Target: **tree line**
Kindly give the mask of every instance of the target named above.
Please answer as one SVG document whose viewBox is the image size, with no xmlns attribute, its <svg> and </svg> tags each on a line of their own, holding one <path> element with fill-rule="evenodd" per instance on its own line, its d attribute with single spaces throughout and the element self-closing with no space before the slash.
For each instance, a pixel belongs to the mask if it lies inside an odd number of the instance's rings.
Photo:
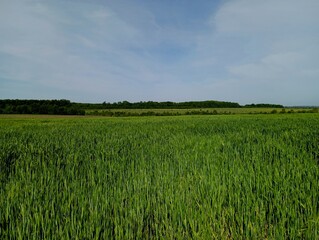
<svg viewBox="0 0 319 240">
<path fill-rule="evenodd" d="M 60 100 L 17 100 L 19 99 L 13 100 L 8 99 L 4 100 L 0 100 L 0 113 L 3 114 L 42 114 L 65 115 L 84 115 L 85 111 L 69 101 L 64 99 Z"/>
<path fill-rule="evenodd" d="M 66 115 L 85 115 L 85 110 L 88 109 L 188 109 L 211 108 L 239 108 L 243 107 L 266 108 L 283 108 L 283 105 L 273 104 L 251 104 L 242 106 L 238 103 L 234 102 L 218 101 L 211 100 L 205 101 L 172 102 L 168 101 L 163 102 L 149 101 L 132 102 L 125 101 L 110 103 L 105 102 L 101 103 L 76 103 L 66 99 L 56 100 L 23 100 L 17 99 L 13 100 L 9 99 L 0 100 L 0 114 L 43 114 Z"/>
<path fill-rule="evenodd" d="M 275 104 L 267 104 L 261 103 L 263 104 L 248 104 L 243 107 L 250 108 L 284 108 L 284 106 L 283 105 Z"/>
<path fill-rule="evenodd" d="M 163 101 L 165 102 L 147 101 L 133 102 L 133 103 L 126 101 L 117 102 L 111 103 L 104 102 L 101 104 L 79 104 L 86 109 L 181 109 L 204 108 L 239 108 L 241 107 L 238 103 L 232 102 L 216 101 L 210 100 L 208 101 L 197 101 L 179 102 Z"/>
</svg>

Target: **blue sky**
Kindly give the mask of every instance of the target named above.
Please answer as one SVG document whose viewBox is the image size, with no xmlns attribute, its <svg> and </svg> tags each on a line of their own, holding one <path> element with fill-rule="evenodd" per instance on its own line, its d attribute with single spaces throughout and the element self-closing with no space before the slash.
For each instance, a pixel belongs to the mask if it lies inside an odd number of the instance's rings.
<svg viewBox="0 0 319 240">
<path fill-rule="evenodd" d="M 79 102 L 153 101 L 222 100 L 242 103 L 278 103 L 286 105 L 319 105 L 319 0 L 199 0 L 195 1 L 191 0 L 0 0 L 0 98 L 41 99 L 68 99 Z"/>
</svg>

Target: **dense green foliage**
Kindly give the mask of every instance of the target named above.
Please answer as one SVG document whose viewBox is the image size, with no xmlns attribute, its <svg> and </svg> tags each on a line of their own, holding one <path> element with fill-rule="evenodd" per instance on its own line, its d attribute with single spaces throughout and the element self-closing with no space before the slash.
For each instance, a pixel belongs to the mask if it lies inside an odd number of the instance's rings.
<svg viewBox="0 0 319 240">
<path fill-rule="evenodd" d="M 307 113 L 318 113 L 318 108 L 284 108 L 279 111 L 275 108 L 263 108 L 259 107 L 253 108 L 252 107 L 246 108 L 240 107 L 242 108 L 215 108 L 193 109 L 90 109 L 86 110 L 85 115 L 100 116 L 114 117 L 147 116 L 169 116 L 192 115 L 219 115 L 242 114 L 273 114 Z"/>
<path fill-rule="evenodd" d="M 138 102 L 130 102 L 126 101 L 110 103 L 104 102 L 102 104 L 82 103 L 76 103 L 76 107 L 77 106 L 82 109 L 92 109 L 96 110 L 101 109 L 106 109 L 110 110 L 115 109 L 168 109 L 187 109 L 210 108 L 239 108 L 241 107 L 238 103 L 232 102 L 217 101 L 211 100 L 206 101 L 200 101 L 178 102 L 169 102 L 171 101 L 159 102 L 150 101 L 142 102 L 144 101 Z"/>
<path fill-rule="evenodd" d="M 68 100 L 12 100 L 9 99 L 5 100 L 0 100 L 0 114 L 42 114 L 65 115 L 83 115 L 87 114 L 91 115 L 110 116 L 114 117 L 121 116 L 165 116 L 188 115 L 205 115 L 228 114 L 235 112 L 239 112 L 235 109 L 242 109 L 243 107 L 238 104 L 233 102 L 213 101 L 214 100 L 204 101 L 176 102 L 155 102 L 151 101 L 145 102 L 139 102 L 131 103 L 127 101 L 111 103 L 75 103 Z M 266 113 L 273 108 L 273 113 L 277 113 L 276 108 L 282 108 L 284 112 L 285 110 L 282 105 L 274 104 L 250 104 L 245 106 L 243 108 L 256 109 L 260 109 L 259 113 Z M 128 111 L 124 112 L 120 110 L 135 110 L 139 109 L 142 111 Z M 232 109 L 232 111 L 220 111 L 220 109 Z M 172 112 L 168 110 L 181 110 Z M 305 111 L 309 111 L 309 109 L 302 109 Z M 153 110 L 162 110 L 161 112 Z M 142 110 L 149 110 L 146 112 Z M 264 109 L 268 109 L 265 112 Z M 104 110 L 102 112 L 98 110 Z"/>
<path fill-rule="evenodd" d="M 8 100 L 0 100 L 0 114 L 43 114 L 66 115 L 84 115 L 85 111 L 81 109 L 74 104 L 67 100 L 12 100 L 6 99 Z"/>
<path fill-rule="evenodd" d="M 248 104 L 243 107 L 256 108 L 284 108 L 284 106 L 283 105 L 275 104 Z"/>
<path fill-rule="evenodd" d="M 272 115 L 251 115 L 121 118 L 11 119 L 0 119 L 0 239 L 319 239 L 319 114 L 276 114 Z"/>
<path fill-rule="evenodd" d="M 137 102 L 133 103 L 126 101 L 115 103 L 107 103 L 105 102 L 102 104 L 103 108 L 110 109 L 176 109 L 197 108 L 227 108 L 225 107 L 231 108 L 238 108 L 241 106 L 237 103 L 232 102 L 216 101 L 211 100 L 207 101 L 200 101 L 178 102 L 168 102 L 170 101 L 162 102 L 156 102 L 152 101 L 144 102 Z"/>
</svg>

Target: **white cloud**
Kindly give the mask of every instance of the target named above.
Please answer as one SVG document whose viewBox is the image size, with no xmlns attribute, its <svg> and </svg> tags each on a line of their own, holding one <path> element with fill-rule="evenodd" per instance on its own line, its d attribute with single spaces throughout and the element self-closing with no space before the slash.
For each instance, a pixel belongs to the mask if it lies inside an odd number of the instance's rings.
<svg viewBox="0 0 319 240">
<path fill-rule="evenodd" d="M 0 69 L 2 78 L 23 81 L 30 84 L 42 84 L 49 87 L 59 88 L 64 91 L 66 89 L 72 92 L 85 92 L 92 95 L 99 94 L 100 98 L 110 93 L 109 89 L 114 89 L 113 85 L 118 86 L 156 79 L 152 63 L 131 52 L 129 48 L 141 47 L 146 41 L 140 33 L 138 29 L 128 23 L 106 6 L 82 3 L 78 3 L 75 14 L 68 6 L 64 9 L 64 3 L 59 1 L 57 6 L 51 1 L 47 2 L 39 1 L 14 1 L 6 2 L 2 10 L 0 29 L 4 37 L 0 39 Z M 119 89 L 116 94 L 121 94 Z"/>
<path fill-rule="evenodd" d="M 31 85 L 28 89 L 47 89 L 48 96 L 54 95 L 53 88 L 57 96 L 67 94 L 64 98 L 80 101 L 84 95 L 90 101 L 114 101 L 126 99 L 131 101 L 148 100 L 168 100 L 217 99 L 244 103 L 257 102 L 276 102 L 286 104 L 313 104 L 319 101 L 319 95 L 315 91 L 319 86 L 319 66 L 319 21 L 317 15 L 319 8 L 319 0 L 234 0 L 222 1 L 218 10 L 213 12 L 206 22 L 195 21 L 201 25 L 190 27 L 180 27 L 183 20 L 176 24 L 160 23 L 150 8 L 127 1 L 113 1 L 3 0 L 0 9 L 0 76 L 11 84 L 6 83 L 6 91 L 11 88 L 12 98 L 17 90 L 13 87 L 15 82 L 22 88 L 22 83 Z M 191 14 L 178 14 L 183 17 Z"/>
<path fill-rule="evenodd" d="M 268 32 L 274 34 L 281 34 L 286 32 L 293 33 L 297 30 L 299 31 L 310 30 L 308 27 L 313 26 L 314 22 L 318 21 L 317 15 L 319 7 L 319 2 L 316 0 L 306 0 L 302 1 L 298 0 L 234 0 L 226 3 L 211 20 L 216 26 L 218 31 L 223 32 L 233 32 L 246 34 L 251 33 L 255 34 Z"/>
<path fill-rule="evenodd" d="M 319 87 L 318 77 L 319 47 L 319 20 L 317 16 L 319 9 L 319 2 L 315 0 L 270 0 L 266 1 L 256 0 L 232 0 L 221 6 L 217 14 L 211 17 L 210 23 L 215 31 L 213 35 L 215 41 L 229 40 L 235 51 L 233 55 L 233 62 L 230 58 L 224 66 L 230 79 L 237 79 L 237 86 L 239 101 L 247 102 L 258 101 L 266 101 L 270 99 L 276 102 L 286 104 L 311 104 L 315 101 L 319 102 L 319 96 L 316 92 Z"/>
</svg>

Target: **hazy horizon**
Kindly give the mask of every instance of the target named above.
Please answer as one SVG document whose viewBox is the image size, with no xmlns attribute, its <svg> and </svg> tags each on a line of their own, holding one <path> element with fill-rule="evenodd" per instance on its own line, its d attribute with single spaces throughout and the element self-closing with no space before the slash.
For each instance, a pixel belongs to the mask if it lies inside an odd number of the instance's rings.
<svg viewBox="0 0 319 240">
<path fill-rule="evenodd" d="M 73 102 L 93 103 L 127 101 L 133 102 L 146 101 L 169 101 L 178 102 L 211 100 L 237 102 L 241 105 L 255 103 L 281 104 L 287 106 L 319 106 L 319 19 L 317 15 L 319 8 L 319 0 L 299 0 L 215 0 L 184 1 L 170 0 L 156 1 L 138 0 L 134 1 L 124 0 L 2 0 L 0 6 L 0 99 L 67 99 Z"/>
</svg>

